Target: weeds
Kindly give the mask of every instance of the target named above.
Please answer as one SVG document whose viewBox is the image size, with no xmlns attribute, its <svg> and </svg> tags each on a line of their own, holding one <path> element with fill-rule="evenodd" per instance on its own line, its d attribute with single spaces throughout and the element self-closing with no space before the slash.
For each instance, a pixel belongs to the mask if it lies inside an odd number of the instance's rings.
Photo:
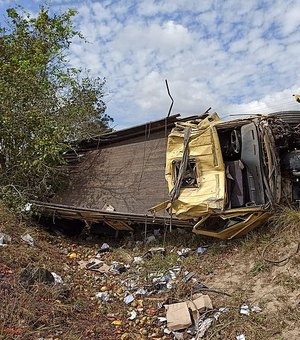
<svg viewBox="0 0 300 340">
<path fill-rule="evenodd" d="M 255 275 L 264 271 L 266 271 L 270 268 L 269 267 L 265 262 L 261 261 L 256 261 L 253 266 L 251 270 L 252 273 L 255 274 Z"/>
<path fill-rule="evenodd" d="M 236 335 L 245 334 L 247 340 L 264 339 L 297 339 L 295 329 L 300 329 L 299 321 L 300 317 L 296 301 L 296 295 L 300 282 L 300 275 L 298 270 L 299 256 L 295 255 L 284 267 L 276 267 L 265 262 L 260 256 L 263 248 L 276 238 L 279 240 L 268 251 L 268 256 L 282 256 L 299 237 L 299 212 L 283 210 L 284 216 L 271 221 L 269 226 L 254 231 L 242 239 L 225 242 L 191 235 L 188 231 L 168 233 L 165 241 L 166 255 L 155 255 L 145 260 L 143 265 L 137 267 L 133 279 L 148 284 L 152 283 L 151 273 L 166 273 L 175 266 L 181 266 L 180 279 L 173 288 L 158 297 L 163 300 L 183 301 L 190 298 L 195 284 L 202 283 L 211 288 L 231 293 L 231 297 L 210 293 L 215 308 L 226 307 L 230 310 L 222 314 L 209 330 L 205 339 L 235 339 Z M 77 260 L 93 257 L 95 253 L 95 243 L 101 241 L 89 242 L 67 238 L 51 236 L 44 231 L 15 219 L 6 211 L 0 209 L 0 230 L 12 236 L 12 244 L 0 248 L 1 261 L 0 266 L 0 338 L 9 339 L 33 339 L 41 337 L 50 337 L 69 340 L 78 339 L 120 339 L 125 328 L 112 327 L 112 317 L 123 320 L 132 339 L 144 339 L 140 332 L 143 327 L 143 322 L 128 321 L 128 313 L 135 305 L 125 305 L 122 297 L 127 288 L 121 285 L 113 286 L 111 276 L 100 284 L 96 273 L 84 270 L 78 270 Z M 70 289 L 67 294 L 53 285 L 37 284 L 30 289 L 24 289 L 19 282 L 19 272 L 29 264 L 46 268 L 61 275 Z M 136 246 L 133 240 L 130 245 L 125 243 L 107 240 L 102 241 L 116 246 L 116 250 L 106 255 L 105 259 L 131 262 L 134 256 L 142 256 L 152 247 L 163 246 L 162 238 L 153 245 Z M 240 307 L 243 303 L 260 305 L 262 313 L 252 313 L 248 316 L 239 314 Z M 157 302 L 154 297 L 153 302 L 144 298 L 143 313 L 155 321 L 158 314 L 150 314 Z M 97 299 L 94 294 L 105 284 L 112 299 L 108 304 Z M 27 232 L 37 241 L 37 247 L 31 247 L 21 240 L 20 236 Z M 193 248 L 192 252 L 186 257 L 179 257 L 176 252 L 184 247 Z M 198 256 L 195 252 L 197 246 L 209 245 L 207 252 Z M 181 279 L 186 271 L 195 273 L 194 277 L 186 283 Z M 67 257 L 68 252 L 76 252 L 78 259 L 72 260 Z M 122 280 L 126 279 L 127 274 L 123 273 Z M 164 315 L 163 308 L 159 314 Z M 166 340 L 170 338 L 164 334 Z"/>
</svg>

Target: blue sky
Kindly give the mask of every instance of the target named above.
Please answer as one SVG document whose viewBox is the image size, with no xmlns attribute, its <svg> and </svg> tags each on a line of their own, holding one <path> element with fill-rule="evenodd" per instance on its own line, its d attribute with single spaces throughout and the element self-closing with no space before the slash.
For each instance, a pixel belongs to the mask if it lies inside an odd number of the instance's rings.
<svg viewBox="0 0 300 340">
<path fill-rule="evenodd" d="M 107 111 L 115 120 L 116 127 L 121 128 L 164 117 L 168 111 L 170 101 L 165 88 L 164 79 L 168 79 L 172 95 L 175 100 L 173 112 L 188 115 L 201 113 L 209 107 L 223 116 L 242 113 L 266 113 L 281 110 L 300 109 L 300 105 L 293 100 L 292 93 L 300 93 L 300 2 L 288 0 L 260 1 L 255 0 L 247 1 L 234 0 L 220 1 L 179 0 L 167 1 L 139 0 L 119 0 L 88 1 L 52 0 L 44 1 L 32 0 L 16 1 L 0 0 L 0 15 L 3 22 L 5 8 L 19 3 L 27 10 L 35 14 L 40 4 L 47 4 L 55 13 L 72 7 L 79 12 L 74 22 L 89 42 L 75 41 L 70 50 L 70 62 L 73 66 L 90 69 L 92 74 L 107 78 Z"/>
</svg>

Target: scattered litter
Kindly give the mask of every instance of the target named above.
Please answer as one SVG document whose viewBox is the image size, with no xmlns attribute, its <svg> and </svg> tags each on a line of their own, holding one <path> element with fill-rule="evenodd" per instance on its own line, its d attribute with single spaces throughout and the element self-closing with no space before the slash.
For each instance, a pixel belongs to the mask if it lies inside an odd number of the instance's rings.
<svg viewBox="0 0 300 340">
<path fill-rule="evenodd" d="M 145 242 L 139 240 L 135 242 L 136 246 L 138 246 L 138 247 L 143 245 L 144 243 Z"/>
<path fill-rule="evenodd" d="M 167 328 L 164 329 L 164 334 L 165 334 L 169 335 L 173 332 Z"/>
<path fill-rule="evenodd" d="M 62 277 L 54 272 L 51 272 L 52 275 L 54 279 L 54 283 L 57 284 L 63 284 L 63 282 Z"/>
<path fill-rule="evenodd" d="M 105 302 L 109 302 L 111 300 L 110 295 L 106 292 L 98 292 L 97 294 L 96 292 L 96 297 L 100 299 Z"/>
<path fill-rule="evenodd" d="M 152 282 L 154 283 L 153 289 L 157 291 L 168 289 L 171 289 L 173 286 L 172 282 L 172 278 L 170 275 L 166 274 L 167 275 L 161 275 L 161 274 L 153 278 Z"/>
<path fill-rule="evenodd" d="M 229 312 L 229 308 L 225 307 L 221 307 L 220 309 L 219 307 L 219 311 L 223 313 L 225 313 Z"/>
<path fill-rule="evenodd" d="M 245 315 L 250 315 L 250 309 L 248 305 L 247 304 L 243 304 L 242 306 L 241 304 L 240 310 L 240 314 Z"/>
<path fill-rule="evenodd" d="M 143 264 L 144 262 L 143 258 L 140 256 L 136 256 L 138 257 L 134 257 L 133 264 Z"/>
<path fill-rule="evenodd" d="M 212 303 L 210 298 L 208 295 L 196 294 L 194 296 L 193 294 L 193 299 L 192 301 L 188 301 L 187 303 L 190 308 L 192 312 L 192 315 L 196 315 L 198 312 L 202 313 L 206 310 L 214 309 L 213 308 Z"/>
<path fill-rule="evenodd" d="M 193 301 L 187 301 L 173 304 L 169 305 L 165 305 L 167 312 L 166 319 L 167 317 L 167 323 L 168 329 L 175 331 L 178 330 L 185 329 L 192 325 L 192 321 L 191 316 L 189 309 L 191 310 L 194 321 L 197 320 L 197 316 L 201 313 L 208 309 L 213 309 L 212 305 L 209 295 L 204 295 L 198 294 L 200 295 L 193 296 Z"/>
<path fill-rule="evenodd" d="M 32 205 L 32 203 L 26 203 L 24 207 L 23 207 L 21 211 L 23 212 L 27 212 L 31 211 Z"/>
<path fill-rule="evenodd" d="M 164 256 L 166 255 L 166 251 L 165 248 L 161 247 L 157 247 L 155 248 L 150 248 L 143 256 L 143 257 L 150 258 L 154 256 L 155 255 L 160 255 Z"/>
<path fill-rule="evenodd" d="M 129 304 L 134 301 L 134 296 L 131 294 L 127 295 L 124 299 L 124 302 L 127 304 Z"/>
<path fill-rule="evenodd" d="M 108 273 L 111 268 L 112 267 L 108 265 L 104 263 L 104 262 L 97 259 L 90 259 L 86 264 L 86 268 L 89 270 L 96 271 L 102 273 Z"/>
<path fill-rule="evenodd" d="M 102 261 L 96 258 L 92 258 L 88 261 L 86 261 L 82 260 L 78 262 L 80 267 L 84 269 L 88 269 L 89 270 L 98 272 L 102 274 L 120 274 L 126 271 L 128 269 L 125 265 L 115 261 L 112 262 L 112 265 L 108 265 Z"/>
<path fill-rule="evenodd" d="M 259 306 L 255 305 L 250 308 L 247 304 L 243 304 L 240 308 L 240 314 L 246 315 L 250 315 L 250 311 L 251 312 L 259 313 L 263 311 L 262 310 Z"/>
<path fill-rule="evenodd" d="M 122 325 L 122 321 L 120 320 L 114 320 L 112 323 L 112 325 L 116 325 L 117 326 Z"/>
<path fill-rule="evenodd" d="M 30 246 L 34 247 L 35 246 L 35 242 L 31 235 L 29 234 L 24 234 L 26 235 L 22 235 L 21 238 L 23 241 L 27 242 Z"/>
<path fill-rule="evenodd" d="M 187 283 L 195 274 L 194 272 L 185 272 L 185 276 L 183 278 L 183 282 Z"/>
<path fill-rule="evenodd" d="M 113 274 L 114 273 L 120 274 L 126 271 L 127 269 L 127 268 L 124 264 L 120 263 L 114 261 L 112 264 L 112 266 L 110 270 Z"/>
<path fill-rule="evenodd" d="M 147 294 L 147 290 L 143 288 L 139 288 L 135 293 L 137 295 L 146 295 Z"/>
<path fill-rule="evenodd" d="M 184 340 L 185 338 L 185 332 L 173 332 L 174 338 L 177 340 Z"/>
<path fill-rule="evenodd" d="M 189 255 L 191 253 L 192 249 L 190 248 L 184 248 L 182 249 L 177 251 L 177 254 L 180 256 L 185 257 Z"/>
<path fill-rule="evenodd" d="M 206 252 L 208 248 L 209 247 L 205 247 L 201 246 L 202 247 L 198 247 L 196 252 L 198 253 L 196 254 L 202 254 Z"/>
<path fill-rule="evenodd" d="M 76 259 L 78 257 L 76 253 L 73 252 L 73 253 L 68 254 L 68 257 L 71 259 Z"/>
<path fill-rule="evenodd" d="M 208 319 L 200 320 L 199 328 L 197 333 L 197 337 L 199 338 L 203 338 L 204 337 L 206 332 L 210 327 L 212 324 L 214 320 L 213 318 L 206 318 Z"/>
<path fill-rule="evenodd" d="M 98 252 L 99 253 L 106 253 L 111 251 L 110 247 L 107 243 L 103 243 Z"/>
<path fill-rule="evenodd" d="M 153 235 L 149 236 L 146 238 L 145 244 L 146 243 L 147 244 L 151 243 L 156 242 L 156 237 Z"/>
<path fill-rule="evenodd" d="M 230 310 L 229 309 L 225 307 L 223 307 L 219 308 L 219 309 L 216 313 L 215 312 L 213 316 L 216 321 L 218 320 L 222 313 L 226 313 Z"/>
<path fill-rule="evenodd" d="M 106 203 L 103 207 L 102 210 L 103 210 L 107 211 L 112 212 L 116 210 L 112 205 Z"/>
<path fill-rule="evenodd" d="M 136 319 L 137 315 L 136 310 L 135 312 L 134 310 L 130 312 L 129 315 L 129 320 L 132 320 Z"/>
<path fill-rule="evenodd" d="M 246 338 L 244 334 L 243 334 L 236 336 L 236 340 L 246 340 Z"/>
<path fill-rule="evenodd" d="M 137 287 L 137 283 L 135 281 L 128 279 L 126 280 L 121 281 L 121 284 L 130 290 L 133 289 L 135 289 Z"/>
<path fill-rule="evenodd" d="M 158 321 L 162 323 L 167 322 L 167 318 L 163 317 L 158 317 L 158 319 L 157 317 Z"/>
<path fill-rule="evenodd" d="M 197 339 L 204 337 L 207 331 L 211 326 L 213 323 L 213 322 L 218 320 L 222 313 L 224 313 L 228 311 L 228 308 L 226 308 L 222 307 L 224 308 L 219 308 L 217 312 L 214 313 L 212 317 L 206 318 L 204 313 L 203 316 L 201 316 L 198 324 Z M 194 315 L 194 320 L 196 320 L 195 316 Z"/>
<path fill-rule="evenodd" d="M 4 233 L 0 233 L 0 246 L 5 246 L 10 243 L 11 243 L 12 239 L 10 235 Z"/>
<path fill-rule="evenodd" d="M 174 331 L 187 328 L 192 325 L 192 322 L 187 303 L 185 302 L 181 302 L 173 304 L 169 305 L 164 306 L 167 310 L 167 328 Z"/>
<path fill-rule="evenodd" d="M 262 312 L 262 310 L 259 306 L 255 305 L 251 307 L 251 311 L 254 312 L 258 313 Z"/>
<path fill-rule="evenodd" d="M 82 260 L 78 262 L 80 268 L 98 272 L 102 274 L 120 274 L 126 271 L 130 266 L 116 261 L 112 261 L 111 265 L 108 265 L 101 260 L 97 258 L 92 258 L 88 261 L 86 261 Z"/>
</svg>

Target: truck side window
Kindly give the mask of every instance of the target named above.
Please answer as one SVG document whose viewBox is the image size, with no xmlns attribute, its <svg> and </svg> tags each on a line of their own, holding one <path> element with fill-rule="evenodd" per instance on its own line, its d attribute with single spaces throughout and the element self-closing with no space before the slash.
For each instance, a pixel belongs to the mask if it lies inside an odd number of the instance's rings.
<svg viewBox="0 0 300 340">
<path fill-rule="evenodd" d="M 183 179 L 182 182 L 181 187 L 198 187 L 197 180 L 196 161 L 191 159 L 192 160 L 188 160 L 186 169 L 183 175 Z M 173 163 L 174 183 L 176 182 L 177 176 L 178 178 L 181 162 L 181 160 L 174 160 Z"/>
</svg>

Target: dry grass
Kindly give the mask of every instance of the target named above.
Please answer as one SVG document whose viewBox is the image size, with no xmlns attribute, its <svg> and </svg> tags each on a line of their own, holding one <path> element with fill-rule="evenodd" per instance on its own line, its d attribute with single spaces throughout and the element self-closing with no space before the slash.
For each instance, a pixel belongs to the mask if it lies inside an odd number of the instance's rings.
<svg viewBox="0 0 300 340">
<path fill-rule="evenodd" d="M 293 252 L 299 239 L 300 227 L 300 211 L 281 208 L 271 220 L 270 224 L 252 232 L 242 239 L 227 241 L 213 240 L 186 232 L 175 231 L 164 239 L 163 234 L 156 244 L 136 246 L 133 238 L 118 242 L 112 239 L 96 239 L 89 241 L 53 236 L 40 228 L 18 221 L 2 207 L 0 211 L 0 231 L 12 235 L 12 243 L 6 247 L 0 247 L 0 292 L 1 296 L 0 311 L 0 339 L 36 339 L 40 337 L 51 337 L 59 339 L 122 339 L 157 339 L 168 338 L 162 331 L 156 319 L 158 315 L 164 316 L 164 310 L 158 310 L 157 301 L 180 301 L 190 298 L 195 283 L 202 283 L 210 288 L 230 293 L 231 297 L 216 293 L 209 293 L 215 308 L 226 307 L 230 309 L 220 317 L 207 332 L 206 339 L 235 339 L 236 335 L 245 334 L 246 339 L 300 339 L 299 310 L 300 254 L 295 254 L 282 266 L 274 265 L 265 261 L 262 255 L 265 248 L 266 259 L 279 259 Z M 141 256 L 151 247 L 166 246 L 166 256 L 156 255 L 138 267 L 132 265 L 129 271 L 115 277 L 101 278 L 96 273 L 78 268 L 78 260 L 82 259 L 86 260 L 95 255 L 96 243 L 100 244 L 105 241 L 114 246 L 115 251 L 104 256 L 106 262 L 114 260 L 132 261 L 133 256 Z M 126 305 L 123 301 L 126 291 L 123 281 L 133 279 L 143 285 L 150 285 L 152 281 L 151 274 L 155 272 L 164 273 L 174 266 L 180 266 L 182 270 L 174 289 L 149 299 L 141 297 L 142 302 L 135 301 L 132 305 Z M 66 287 L 38 283 L 27 289 L 21 286 L 19 278 L 20 271 L 29 265 L 46 268 L 62 276 Z M 208 251 L 200 256 L 193 252 L 188 257 L 179 257 L 176 252 L 184 247 L 195 248 L 208 244 Z M 252 313 L 248 316 L 241 315 L 238 310 L 244 302 L 250 306 L 257 305 L 262 308 L 262 313 Z M 94 295 L 104 286 L 112 297 L 112 301 L 108 303 L 97 300 Z M 128 320 L 128 311 L 136 309 L 138 303 L 142 303 L 143 312 L 139 313 L 137 319 L 132 321 Z M 37 241 L 36 247 L 31 247 L 19 238 L 27 232 Z M 182 279 L 185 271 L 194 273 L 194 278 L 185 283 Z M 79 258 L 72 260 L 67 255 L 71 252 L 75 252 Z M 112 320 L 122 320 L 121 326 L 112 326 Z"/>
</svg>

